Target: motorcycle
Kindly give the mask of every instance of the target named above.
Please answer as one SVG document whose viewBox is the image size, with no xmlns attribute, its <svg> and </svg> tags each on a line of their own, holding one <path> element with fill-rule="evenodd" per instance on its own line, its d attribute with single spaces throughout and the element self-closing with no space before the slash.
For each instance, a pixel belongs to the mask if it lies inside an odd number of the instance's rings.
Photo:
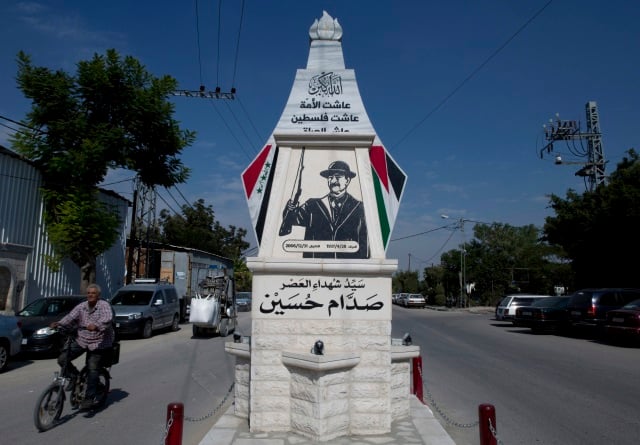
<svg viewBox="0 0 640 445">
<path fill-rule="evenodd" d="M 64 346 L 67 352 L 65 362 L 60 371 L 55 371 L 53 381 L 42 393 L 38 398 L 34 412 L 34 420 L 36 428 L 41 432 L 46 431 L 54 427 L 59 421 L 64 408 L 65 400 L 69 399 L 72 409 L 78 409 L 84 401 L 87 387 L 88 371 L 85 353 L 85 364 L 75 379 L 67 377 L 71 362 L 69 358 L 73 336 L 73 331 L 58 326 L 58 331 L 66 337 Z M 111 377 L 110 372 L 111 366 L 119 362 L 119 342 L 114 342 L 110 359 L 106 358 L 99 369 L 99 378 L 96 390 L 95 401 L 91 409 L 103 407 L 106 403 L 109 394 Z"/>
</svg>

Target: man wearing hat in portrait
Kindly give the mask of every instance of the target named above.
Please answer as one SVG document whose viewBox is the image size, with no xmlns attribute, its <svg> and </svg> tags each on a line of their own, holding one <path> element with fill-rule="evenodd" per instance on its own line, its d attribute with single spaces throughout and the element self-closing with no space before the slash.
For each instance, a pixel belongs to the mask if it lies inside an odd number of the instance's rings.
<svg viewBox="0 0 640 445">
<path fill-rule="evenodd" d="M 359 245 L 357 252 L 303 252 L 303 258 L 369 258 L 369 248 L 366 221 L 362 202 L 347 193 L 347 188 L 351 181 L 356 175 L 345 161 L 333 161 L 327 169 L 320 172 L 321 176 L 327 179 L 329 193 L 320 198 L 311 198 L 302 204 L 289 200 L 283 212 L 283 220 L 280 229 L 280 235 L 290 234 L 292 225 L 302 226 L 306 228 L 304 238 L 306 240 L 335 241 L 356 241 Z"/>
</svg>

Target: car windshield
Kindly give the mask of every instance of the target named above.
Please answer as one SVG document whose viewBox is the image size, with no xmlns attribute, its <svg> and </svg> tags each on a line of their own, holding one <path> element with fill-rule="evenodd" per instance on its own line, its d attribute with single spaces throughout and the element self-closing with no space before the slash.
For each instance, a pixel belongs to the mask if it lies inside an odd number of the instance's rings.
<svg viewBox="0 0 640 445">
<path fill-rule="evenodd" d="M 18 316 L 26 317 L 41 316 L 51 316 L 63 314 L 68 312 L 83 299 L 79 298 L 57 298 L 49 297 L 39 299 L 27 305 L 27 306 L 17 313 Z"/>
<path fill-rule="evenodd" d="M 623 308 L 623 309 L 640 310 L 640 299 L 636 300 L 634 300 L 626 304 Z"/>
<path fill-rule="evenodd" d="M 128 291 L 120 291 L 110 300 L 111 304 L 116 306 L 120 305 L 129 306 L 145 306 L 149 304 L 151 299 L 153 295 L 153 291 L 148 291 L 134 290 Z"/>
<path fill-rule="evenodd" d="M 516 305 L 523 306 L 532 304 L 536 299 L 535 298 L 527 297 L 515 297 L 512 303 L 514 305 Z"/>
<path fill-rule="evenodd" d="M 47 311 L 48 304 L 45 299 L 40 299 L 31 303 L 16 314 L 19 316 L 42 316 L 46 315 Z"/>
</svg>

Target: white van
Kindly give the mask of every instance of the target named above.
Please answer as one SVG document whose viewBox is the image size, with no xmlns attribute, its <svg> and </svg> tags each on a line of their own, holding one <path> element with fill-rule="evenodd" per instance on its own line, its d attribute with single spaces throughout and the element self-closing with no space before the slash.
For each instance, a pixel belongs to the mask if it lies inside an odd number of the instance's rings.
<svg viewBox="0 0 640 445">
<path fill-rule="evenodd" d="M 528 306 L 540 299 L 549 297 L 552 295 L 522 294 L 511 294 L 503 297 L 496 310 L 496 320 L 501 321 L 513 321 L 517 307 Z"/>
</svg>

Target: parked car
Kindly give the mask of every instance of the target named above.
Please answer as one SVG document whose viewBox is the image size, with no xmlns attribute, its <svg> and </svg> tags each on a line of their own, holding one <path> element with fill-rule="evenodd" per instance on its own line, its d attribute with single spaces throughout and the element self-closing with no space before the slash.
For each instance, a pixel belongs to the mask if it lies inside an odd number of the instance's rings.
<svg viewBox="0 0 640 445">
<path fill-rule="evenodd" d="M 567 328 L 569 323 L 569 317 L 567 309 L 570 298 L 569 296 L 551 296 L 551 297 L 539 299 L 529 306 L 516 307 L 515 316 L 513 321 L 514 325 L 522 327 L 529 327 L 532 331 L 537 332 L 547 330 L 562 330 Z"/>
<path fill-rule="evenodd" d="M 404 306 L 404 300 L 407 298 L 408 294 L 406 293 L 398 293 L 396 296 L 396 300 L 395 300 L 397 305 Z"/>
<path fill-rule="evenodd" d="M 409 293 L 402 299 L 402 305 L 406 307 L 418 307 L 423 308 L 426 306 L 426 302 L 425 298 L 421 294 Z"/>
<path fill-rule="evenodd" d="M 498 320 L 498 310 L 501 305 L 502 305 L 503 301 L 507 301 L 506 300 L 511 297 L 503 296 L 497 303 L 495 309 L 495 319 Z"/>
<path fill-rule="evenodd" d="M 173 331 L 179 330 L 180 308 L 176 288 L 171 284 L 164 282 L 135 282 L 119 289 L 113 296 L 110 301 L 115 313 L 116 323 L 115 327 L 117 335 L 136 335 L 147 338 L 151 337 L 154 331 L 167 328 Z"/>
<path fill-rule="evenodd" d="M 633 300 L 640 299 L 640 289 L 622 288 L 590 288 L 580 290 L 571 295 L 571 298 L 567 308 L 570 318 L 571 326 L 575 328 L 581 328 L 596 329 L 600 332 L 604 331 L 604 326 L 607 319 L 607 313 L 612 310 L 619 309 Z"/>
<path fill-rule="evenodd" d="M 11 358 L 20 352 L 21 348 L 22 334 L 19 320 L 13 316 L 0 314 L 0 372 L 2 372 L 6 369 Z"/>
<path fill-rule="evenodd" d="M 49 327 L 52 322 L 58 321 L 66 315 L 78 304 L 86 300 L 86 297 L 81 295 L 68 295 L 66 296 L 56 296 L 40 298 L 35 300 L 16 313 L 16 317 L 20 322 L 23 337 L 21 351 L 28 353 L 35 353 L 45 355 L 57 355 L 62 347 L 64 342 L 63 338 L 56 330 Z"/>
<path fill-rule="evenodd" d="M 503 298 L 497 308 L 496 313 L 496 319 L 500 321 L 513 321 L 515 314 L 516 307 L 529 306 L 534 302 L 542 298 L 547 298 L 551 296 L 549 295 L 521 294 L 511 294 L 513 295 L 508 295 Z"/>
<path fill-rule="evenodd" d="M 605 330 L 606 338 L 611 341 L 630 340 L 637 343 L 640 342 L 640 299 L 636 299 L 628 303 L 621 308 L 608 311 L 606 315 Z"/>
<path fill-rule="evenodd" d="M 236 303 L 237 311 L 251 311 L 252 303 L 252 292 L 236 292 Z"/>
</svg>

